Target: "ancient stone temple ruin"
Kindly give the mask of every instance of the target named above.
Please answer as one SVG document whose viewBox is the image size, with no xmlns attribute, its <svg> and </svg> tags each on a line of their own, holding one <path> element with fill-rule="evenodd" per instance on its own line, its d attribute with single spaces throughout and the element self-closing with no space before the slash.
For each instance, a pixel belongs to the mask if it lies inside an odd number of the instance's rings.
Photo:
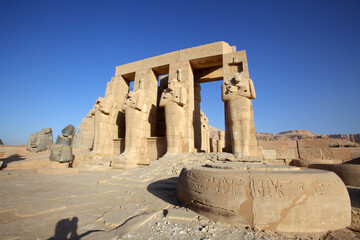
<svg viewBox="0 0 360 240">
<path fill-rule="evenodd" d="M 138 238 L 148 238 L 147 231 L 157 235 L 173 228 L 171 237 L 160 238 L 201 239 L 216 235 L 204 228 L 198 214 L 239 227 L 230 237 L 226 233 L 234 230 L 214 222 L 217 235 L 226 238 L 262 238 L 256 233 L 279 232 L 291 235 L 321 233 L 343 229 L 351 224 L 352 214 L 351 204 L 358 204 L 356 194 L 344 185 L 359 186 L 359 168 L 353 164 L 324 164 L 346 159 L 345 153 L 358 158 L 360 151 L 357 144 L 341 143 L 345 146 L 356 146 L 354 150 L 331 149 L 327 138 L 306 139 L 304 134 L 292 136 L 291 140 L 277 141 L 264 141 L 272 135 L 264 134 L 262 139 L 256 140 L 255 133 L 252 100 L 256 98 L 254 83 L 250 78 L 245 50 L 240 52 L 223 41 L 169 53 L 116 67 L 115 75 L 107 85 L 104 97 L 99 97 L 90 111 L 79 126 L 77 136 L 75 126 L 69 125 L 64 129 L 53 146 L 51 129 L 45 129 L 30 136 L 28 149 L 35 152 L 49 148 L 49 139 L 52 146 L 49 158 L 43 153 L 36 158 L 32 152 L 30 158 L 7 165 L 10 170 L 20 166 L 36 168 L 38 174 L 48 174 L 51 185 L 47 181 L 43 191 L 39 185 L 45 178 L 32 178 L 27 173 L 24 177 L 13 178 L 12 174 L 2 174 L 5 180 L 4 190 L 13 188 L 18 190 L 3 195 L 6 200 L 1 208 L 4 216 L 15 223 L 5 225 L 5 232 L 23 222 L 38 221 L 40 212 L 48 222 L 60 216 L 67 217 L 76 212 L 79 217 L 79 229 L 87 232 L 78 236 L 92 232 L 105 235 L 92 235 L 92 239 L 126 238 L 128 231 L 138 234 Z M 202 86 L 212 81 L 221 81 L 218 90 L 224 105 L 224 115 L 225 131 L 210 127 L 208 118 L 200 108 Z M 211 235 L 179 235 L 181 227 L 153 228 L 163 222 L 167 224 L 174 220 L 184 228 L 184 233 L 204 233 L 203 228 Z M 61 191 L 60 199 L 49 198 L 40 204 L 38 200 L 47 195 L 52 188 L 55 195 Z M 237 235 L 241 227 L 247 227 L 242 232 L 255 232 L 254 235 Z M 70 177 L 56 178 L 56 174 L 74 174 Z M 106 171 L 96 172 L 91 169 L 98 167 Z M 14 209 L 14 202 L 21 205 Z M 329 169 L 334 172 L 315 169 Z M 331 146 L 341 146 L 336 142 Z M 340 159 L 330 159 L 340 155 Z M 14 237 L 19 237 L 14 229 Z M 68 201 L 75 197 L 77 201 Z M 17 199 L 24 199 L 24 204 Z M 28 195 L 17 195 L 22 192 Z M 142 165 L 147 167 L 135 168 Z"/>
<path fill-rule="evenodd" d="M 127 169 L 141 165 L 145 165 L 163 156 L 170 156 L 186 152 L 201 152 L 220 151 L 233 152 L 235 156 L 249 160 L 257 161 L 259 157 L 255 134 L 252 104 L 252 100 L 256 97 L 254 85 L 249 76 L 247 60 L 245 51 L 236 51 L 236 47 L 223 42 L 214 43 L 173 52 L 116 67 L 115 76 L 108 82 L 104 98 L 99 97 L 93 108 L 79 126 L 79 130 L 76 147 L 91 150 L 88 155 L 88 159 L 111 159 L 113 168 Z M 223 80 L 221 90 L 225 113 L 225 136 L 219 132 L 220 140 L 211 139 L 207 118 L 200 109 L 201 95 L 201 84 Z"/>
</svg>

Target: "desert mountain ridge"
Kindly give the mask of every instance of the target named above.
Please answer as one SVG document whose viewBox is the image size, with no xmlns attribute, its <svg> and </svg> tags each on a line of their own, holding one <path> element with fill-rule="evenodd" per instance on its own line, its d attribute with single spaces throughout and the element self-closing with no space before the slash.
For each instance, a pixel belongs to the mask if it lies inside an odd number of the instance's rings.
<svg viewBox="0 0 360 240">
<path fill-rule="evenodd" d="M 311 139 L 337 139 L 360 144 L 360 134 L 316 134 L 304 129 L 300 129 L 302 130 L 290 130 L 277 133 L 268 133 L 256 132 L 256 136 L 257 140 L 268 141 L 288 140 Z M 209 125 L 209 130 L 210 130 L 212 134 L 212 138 L 216 140 L 218 139 L 218 132 L 223 130 L 218 129 Z"/>
</svg>

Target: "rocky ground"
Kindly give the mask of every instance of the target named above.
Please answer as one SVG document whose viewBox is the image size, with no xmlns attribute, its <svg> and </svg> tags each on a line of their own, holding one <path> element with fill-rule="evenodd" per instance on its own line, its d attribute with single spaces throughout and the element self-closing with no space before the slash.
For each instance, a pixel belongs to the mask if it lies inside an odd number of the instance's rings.
<svg viewBox="0 0 360 240">
<path fill-rule="evenodd" d="M 78 173 L 53 175 L 37 174 L 36 170 L 0 170 L 0 239 L 71 239 L 100 239 L 235 239 L 349 239 L 360 238 L 360 212 L 358 208 L 352 208 L 352 225 L 347 229 L 321 234 L 305 235 L 283 234 L 247 228 L 234 227 L 223 223 L 210 220 L 191 211 L 182 206 L 177 199 L 177 177 L 184 166 L 195 164 L 203 164 L 214 158 L 214 154 L 183 154 L 175 157 L 161 159 L 146 167 L 133 169 L 125 171 L 101 168 L 81 169 Z"/>
</svg>

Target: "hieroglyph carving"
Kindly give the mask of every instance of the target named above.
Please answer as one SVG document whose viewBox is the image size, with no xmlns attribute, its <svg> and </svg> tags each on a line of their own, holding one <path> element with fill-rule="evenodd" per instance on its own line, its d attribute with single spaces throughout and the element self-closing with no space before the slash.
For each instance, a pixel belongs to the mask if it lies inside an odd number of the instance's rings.
<svg viewBox="0 0 360 240">
<path fill-rule="evenodd" d="M 235 156 L 249 156 L 250 132 L 251 106 L 251 100 L 256 98 L 255 88 L 252 80 L 248 78 L 244 78 L 243 72 L 239 73 L 235 73 L 233 78 L 228 81 L 224 81 L 222 85 L 222 101 L 229 103 L 227 104 L 231 125 L 231 131 L 232 135 L 231 140 L 232 142 L 233 152 Z"/>
</svg>

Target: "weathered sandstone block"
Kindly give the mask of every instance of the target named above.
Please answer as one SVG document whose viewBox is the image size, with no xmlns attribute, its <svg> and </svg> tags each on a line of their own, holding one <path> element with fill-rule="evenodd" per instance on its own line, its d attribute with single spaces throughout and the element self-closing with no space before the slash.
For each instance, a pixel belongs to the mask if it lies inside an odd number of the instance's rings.
<svg viewBox="0 0 360 240">
<path fill-rule="evenodd" d="M 183 204 L 196 212 L 211 218 L 239 226 L 248 226 L 275 231 L 284 232 L 320 232 L 344 228 L 350 224 L 351 210 L 349 195 L 341 179 L 331 172 L 272 165 L 229 162 L 225 163 L 216 163 L 202 167 L 184 168 L 180 174 L 178 186 L 178 195 Z"/>
</svg>

